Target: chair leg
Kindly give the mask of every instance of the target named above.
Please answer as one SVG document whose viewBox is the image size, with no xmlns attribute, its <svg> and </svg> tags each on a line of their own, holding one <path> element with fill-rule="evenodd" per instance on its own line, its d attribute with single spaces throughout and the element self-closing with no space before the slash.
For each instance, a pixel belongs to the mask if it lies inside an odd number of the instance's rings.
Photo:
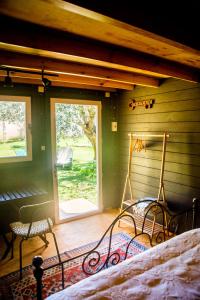
<svg viewBox="0 0 200 300">
<path fill-rule="evenodd" d="M 6 245 L 6 248 L 2 256 L 1 260 L 5 259 L 7 256 L 10 250 L 12 245 L 11 243 L 12 242 L 8 240 L 6 236 L 6 234 L 2 234 L 2 236 Z"/>
<path fill-rule="evenodd" d="M 20 255 L 20 281 L 22 278 L 22 244 L 24 240 L 23 237 L 20 242 L 20 247 L 19 245 L 20 249 L 20 252 L 19 250 L 20 253 L 19 252 Z"/>
<path fill-rule="evenodd" d="M 51 232 L 53 236 L 56 249 L 59 261 L 60 263 L 61 261 L 60 254 L 58 248 L 57 241 L 54 233 L 52 232 Z"/>
<path fill-rule="evenodd" d="M 47 239 L 46 240 L 46 235 L 42 236 L 44 235 L 41 235 L 39 236 L 42 241 L 44 242 L 46 247 L 47 247 L 49 243 Z"/>
<path fill-rule="evenodd" d="M 60 254 L 58 248 L 57 241 L 54 233 L 52 232 L 51 232 L 53 236 L 56 249 L 59 261 L 60 263 L 61 261 L 61 259 Z M 61 264 L 62 274 L 62 287 L 64 290 L 64 268 L 63 264 Z"/>
<path fill-rule="evenodd" d="M 16 236 L 14 233 L 15 232 L 12 232 L 12 236 L 11 245 L 11 259 L 13 259 L 14 255 L 14 243 Z"/>
</svg>

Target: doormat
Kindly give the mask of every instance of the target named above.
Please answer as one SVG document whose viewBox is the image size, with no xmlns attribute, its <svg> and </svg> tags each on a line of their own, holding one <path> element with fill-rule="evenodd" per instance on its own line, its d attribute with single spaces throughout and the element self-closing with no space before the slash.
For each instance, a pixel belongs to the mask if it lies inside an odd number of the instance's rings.
<svg viewBox="0 0 200 300">
<path fill-rule="evenodd" d="M 23 268 L 23 277 L 21 281 L 19 279 L 19 271 L 16 271 L 9 274 L 0 278 L 0 299 L 5 300 L 15 299 L 16 300 L 25 300 L 36 299 L 36 284 L 31 265 Z M 61 256 L 61 260 L 75 257 L 74 260 L 65 263 L 64 266 L 65 288 L 89 276 L 83 272 L 82 268 L 83 256 L 76 258 L 76 256 L 91 250 L 97 245 L 98 241 L 96 241 L 69 251 L 64 252 Z M 43 277 L 43 299 L 63 289 L 62 288 L 61 273 L 61 268 L 58 266 L 45 271 Z M 125 255 L 126 247 L 131 238 L 128 234 L 124 233 L 117 233 L 113 234 L 112 241 L 111 254 L 114 252 L 118 252 L 122 258 L 122 261 Z M 146 250 L 148 248 L 136 241 L 133 241 L 129 247 L 128 258 L 133 256 Z M 107 237 L 101 243 L 98 248 L 101 258 L 101 263 L 105 262 L 106 257 L 108 250 L 109 238 Z M 43 266 L 46 267 L 58 262 L 58 256 L 54 256 L 44 260 Z"/>
</svg>

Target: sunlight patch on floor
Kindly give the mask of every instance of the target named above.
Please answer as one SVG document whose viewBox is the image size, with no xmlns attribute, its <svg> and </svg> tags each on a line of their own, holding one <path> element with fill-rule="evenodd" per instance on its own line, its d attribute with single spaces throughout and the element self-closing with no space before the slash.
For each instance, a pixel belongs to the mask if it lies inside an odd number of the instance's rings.
<svg viewBox="0 0 200 300">
<path fill-rule="evenodd" d="M 65 201 L 60 201 L 59 206 L 59 211 L 60 217 L 61 219 L 68 218 L 92 211 L 94 211 L 98 209 L 97 205 L 95 205 L 89 201 L 85 199 L 83 199 L 79 198 L 81 199 L 76 199 Z"/>
</svg>

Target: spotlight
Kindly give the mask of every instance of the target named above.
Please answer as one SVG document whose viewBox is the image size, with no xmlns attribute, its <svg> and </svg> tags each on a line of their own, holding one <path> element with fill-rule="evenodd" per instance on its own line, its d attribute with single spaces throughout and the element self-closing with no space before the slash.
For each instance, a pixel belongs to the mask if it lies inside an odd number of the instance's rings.
<svg viewBox="0 0 200 300">
<path fill-rule="evenodd" d="M 3 86 L 6 87 L 14 87 L 11 77 L 9 75 L 9 70 L 7 70 L 7 75 L 4 80 Z"/>
<path fill-rule="evenodd" d="M 45 78 L 44 77 L 44 68 L 42 68 L 42 82 L 45 88 L 45 89 L 51 86 L 51 81 L 49 79 Z"/>
<path fill-rule="evenodd" d="M 48 79 L 43 77 L 42 80 L 42 82 L 46 89 L 47 88 L 51 86 L 51 81 Z"/>
</svg>

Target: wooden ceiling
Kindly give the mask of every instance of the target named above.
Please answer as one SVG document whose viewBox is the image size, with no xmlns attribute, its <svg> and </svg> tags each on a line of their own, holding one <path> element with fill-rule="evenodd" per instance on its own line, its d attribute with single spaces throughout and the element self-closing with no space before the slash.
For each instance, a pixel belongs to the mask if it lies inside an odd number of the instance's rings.
<svg viewBox="0 0 200 300">
<path fill-rule="evenodd" d="M 58 86 L 92 88 L 102 90 L 113 90 L 117 89 L 132 90 L 135 85 L 158 87 L 162 79 L 170 77 L 196 82 L 200 81 L 200 51 L 137 27 L 131 25 L 61 0 L 14 0 L 0 0 L 1 28 L 6 28 L 0 32 L 0 65 L 16 69 L 11 74 L 13 82 L 19 82 L 41 84 L 41 76 L 37 74 L 31 74 L 21 71 L 40 71 L 43 67 L 45 71 L 56 75 L 47 77 L 52 81 L 52 85 Z M 4 80 L 7 72 L 0 70 L 0 80 Z"/>
</svg>

